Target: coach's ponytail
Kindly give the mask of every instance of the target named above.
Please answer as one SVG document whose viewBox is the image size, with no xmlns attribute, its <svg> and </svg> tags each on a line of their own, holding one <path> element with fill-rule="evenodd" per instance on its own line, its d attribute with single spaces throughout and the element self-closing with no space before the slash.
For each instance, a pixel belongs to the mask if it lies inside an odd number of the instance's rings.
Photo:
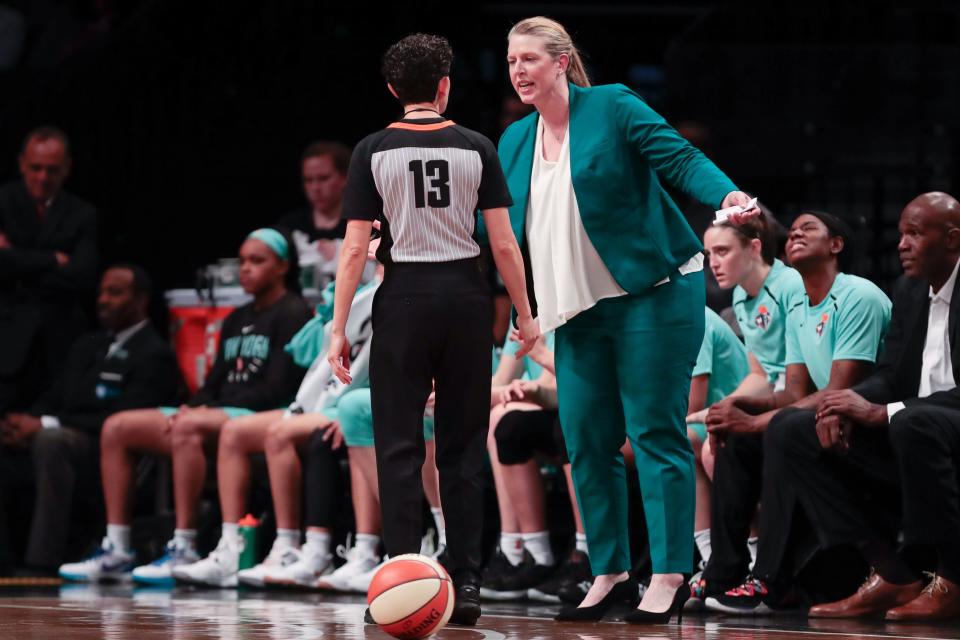
<svg viewBox="0 0 960 640">
<path fill-rule="evenodd" d="M 515 35 L 528 35 L 543 38 L 547 52 L 554 58 L 564 54 L 568 56 L 569 62 L 566 72 L 567 80 L 581 87 L 587 87 L 591 86 L 590 80 L 582 60 L 582 56 L 564 27 L 557 21 L 541 16 L 525 19 L 515 24 L 508 34 L 508 39 Z"/>
</svg>

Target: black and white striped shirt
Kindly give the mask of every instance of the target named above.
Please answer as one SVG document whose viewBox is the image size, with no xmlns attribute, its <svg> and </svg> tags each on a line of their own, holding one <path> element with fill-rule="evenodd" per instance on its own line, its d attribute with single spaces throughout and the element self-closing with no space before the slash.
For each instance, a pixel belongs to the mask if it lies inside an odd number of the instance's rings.
<svg viewBox="0 0 960 640">
<path fill-rule="evenodd" d="M 443 118 L 402 120 L 363 139 L 353 152 L 344 198 L 343 213 L 345 219 L 381 220 L 381 242 L 377 258 L 382 262 L 445 262 L 476 257 L 481 253 L 475 237 L 477 210 L 510 206 L 512 202 L 495 148 L 485 136 Z"/>
</svg>

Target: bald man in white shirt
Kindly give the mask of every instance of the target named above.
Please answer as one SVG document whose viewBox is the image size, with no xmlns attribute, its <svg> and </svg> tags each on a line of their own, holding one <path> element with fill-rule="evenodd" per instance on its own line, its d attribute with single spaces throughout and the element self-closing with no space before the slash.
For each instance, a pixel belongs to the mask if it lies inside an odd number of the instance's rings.
<svg viewBox="0 0 960 640">
<path fill-rule="evenodd" d="M 875 374 L 852 390 L 828 393 L 819 405 L 817 431 L 822 447 L 852 453 L 857 446 L 858 433 L 876 433 L 888 428 L 892 455 L 888 463 L 897 465 L 902 502 L 902 532 L 906 547 L 925 547 L 936 551 L 938 565 L 932 581 L 923 590 L 919 574 L 907 575 L 903 571 L 916 569 L 888 554 L 880 554 L 879 537 L 857 546 L 876 571 L 856 594 L 844 600 L 811 608 L 811 617 L 857 617 L 885 612 L 887 621 L 936 620 L 960 617 L 960 484 L 955 465 L 960 456 L 960 393 L 955 386 L 960 374 L 960 294 L 957 273 L 960 268 L 960 203 L 948 194 L 933 192 L 920 195 L 906 206 L 899 221 L 900 240 L 898 248 L 905 275 L 894 296 L 893 315 L 885 353 Z M 838 518 L 846 526 L 857 524 L 859 504 L 842 504 L 843 488 L 813 510 Z M 820 491 L 830 491 L 831 487 L 821 485 Z"/>
</svg>

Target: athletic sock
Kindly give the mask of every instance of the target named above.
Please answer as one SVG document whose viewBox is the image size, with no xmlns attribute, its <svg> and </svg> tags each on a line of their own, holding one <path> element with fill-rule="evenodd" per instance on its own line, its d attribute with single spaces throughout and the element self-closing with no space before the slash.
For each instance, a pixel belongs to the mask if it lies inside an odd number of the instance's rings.
<svg viewBox="0 0 960 640">
<path fill-rule="evenodd" d="M 301 532 L 296 529 L 280 529 L 278 528 L 276 532 L 276 537 L 273 546 L 275 548 L 283 549 L 288 548 L 299 548 Z"/>
<path fill-rule="evenodd" d="M 431 513 L 433 517 L 437 532 L 438 538 L 438 547 L 446 546 L 445 520 L 442 513 L 442 509 L 438 507 L 431 507 Z"/>
<path fill-rule="evenodd" d="M 239 526 L 238 523 L 230 523 L 224 522 L 222 525 L 222 539 L 228 542 L 232 549 L 241 549 L 243 544 L 243 540 L 239 530 Z"/>
<path fill-rule="evenodd" d="M 518 565 L 523 559 L 524 544 L 522 534 L 518 533 L 509 533 L 501 532 L 500 539 L 500 548 L 502 553 L 513 566 Z"/>
<path fill-rule="evenodd" d="M 712 551 L 711 546 L 710 528 L 694 532 L 695 543 L 700 554 L 704 567 L 708 562 Z M 751 556 L 755 561 L 755 546 L 750 550 Z"/>
<path fill-rule="evenodd" d="M 355 539 L 355 547 L 368 550 L 369 554 L 374 556 L 378 555 L 377 553 L 380 540 L 380 536 L 372 534 L 357 533 Z"/>
<path fill-rule="evenodd" d="M 308 529 L 306 533 L 306 539 L 307 545 L 315 555 L 322 557 L 328 556 L 331 542 L 331 532 Z"/>
<path fill-rule="evenodd" d="M 538 531 L 540 532 L 526 533 L 522 534 L 523 544 L 533 557 L 537 565 L 544 565 L 551 566 L 555 563 L 548 531 Z"/>
<path fill-rule="evenodd" d="M 130 554 L 130 547 L 131 527 L 128 525 L 123 525 L 107 524 L 106 536 L 113 545 L 115 550 L 126 554 Z"/>
<path fill-rule="evenodd" d="M 756 562 L 758 550 L 758 537 L 750 537 L 747 541 L 747 545 L 751 560 L 750 563 L 751 572 Z"/>
<path fill-rule="evenodd" d="M 575 535 L 575 546 L 576 550 L 588 555 L 589 555 L 587 539 L 586 534 L 577 532 Z"/>
<path fill-rule="evenodd" d="M 174 543 L 181 548 L 191 550 L 195 550 L 197 533 L 196 529 L 175 529 L 173 537 Z"/>
</svg>

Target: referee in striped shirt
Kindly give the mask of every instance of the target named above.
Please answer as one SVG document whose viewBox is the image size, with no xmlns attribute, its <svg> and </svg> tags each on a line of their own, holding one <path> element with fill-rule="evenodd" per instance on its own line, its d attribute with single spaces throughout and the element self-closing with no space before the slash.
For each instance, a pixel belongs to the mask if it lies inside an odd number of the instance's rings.
<svg viewBox="0 0 960 640">
<path fill-rule="evenodd" d="M 510 225 L 508 209 L 512 202 L 494 145 L 485 137 L 442 117 L 449 97 L 452 49 L 443 37 L 415 33 L 394 44 L 384 55 L 382 70 L 390 91 L 403 104 L 403 118 L 362 140 L 353 152 L 342 212 L 348 222 L 338 270 L 332 335 L 328 357 L 333 372 L 344 382 L 349 382 L 349 348 L 343 333 L 352 299 L 366 258 L 373 221 L 380 220 L 382 237 L 376 256 L 385 266 L 385 278 L 374 299 L 370 379 L 384 544 L 390 556 L 420 551 L 422 504 L 421 471 L 425 456 L 422 428 L 423 410 L 434 383 L 436 391 L 435 420 L 436 456 L 447 537 L 448 566 L 457 592 L 451 623 L 473 625 L 480 614 L 479 594 L 482 520 L 482 478 L 490 394 L 490 355 L 492 344 L 492 302 L 478 263 L 480 249 L 475 238 L 477 208 L 482 211 L 496 263 L 518 314 L 523 356 L 540 336 L 527 295 L 522 257 Z"/>
</svg>

